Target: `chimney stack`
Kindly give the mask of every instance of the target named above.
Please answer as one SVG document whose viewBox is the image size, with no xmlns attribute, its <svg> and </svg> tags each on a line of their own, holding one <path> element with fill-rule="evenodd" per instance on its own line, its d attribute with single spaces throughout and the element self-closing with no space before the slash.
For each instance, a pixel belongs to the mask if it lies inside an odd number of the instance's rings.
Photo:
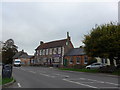
<svg viewBox="0 0 120 90">
<path fill-rule="evenodd" d="M 42 41 L 40 41 L 40 45 L 41 45 L 45 42 Z"/>
<path fill-rule="evenodd" d="M 69 32 L 67 32 L 67 38 L 70 42 L 71 37 L 70 39 Z"/>
<path fill-rule="evenodd" d="M 22 49 L 22 52 L 24 52 L 24 49 Z"/>
</svg>

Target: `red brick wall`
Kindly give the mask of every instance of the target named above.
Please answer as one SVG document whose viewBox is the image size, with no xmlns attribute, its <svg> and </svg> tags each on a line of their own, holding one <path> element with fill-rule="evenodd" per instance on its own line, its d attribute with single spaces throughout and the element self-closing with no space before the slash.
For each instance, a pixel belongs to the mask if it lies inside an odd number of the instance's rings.
<svg viewBox="0 0 120 90">
<path fill-rule="evenodd" d="M 84 57 L 88 55 L 81 55 L 81 56 L 66 56 L 63 58 L 68 60 L 67 64 L 69 68 L 70 67 L 71 67 L 75 65 L 87 65 L 85 64 L 84 63 Z M 76 61 L 76 57 L 82 58 L 80 60 L 80 64 L 77 64 Z M 70 58 L 72 57 L 73 58 L 73 62 L 74 63 L 70 64 Z M 88 60 L 90 60 L 90 57 L 88 57 Z"/>
<path fill-rule="evenodd" d="M 24 66 L 29 65 L 30 61 L 30 59 L 25 59 L 21 58 L 21 62 L 23 62 L 25 63 L 21 65 L 26 65 Z"/>
</svg>

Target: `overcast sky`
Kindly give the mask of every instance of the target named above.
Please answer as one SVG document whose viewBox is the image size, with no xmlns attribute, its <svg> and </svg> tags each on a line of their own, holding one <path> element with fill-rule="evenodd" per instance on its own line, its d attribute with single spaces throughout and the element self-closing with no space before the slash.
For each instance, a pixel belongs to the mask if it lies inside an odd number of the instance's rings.
<svg viewBox="0 0 120 90">
<path fill-rule="evenodd" d="M 2 33 L 1 31 L 2 35 L 2 40 L 4 41 L 10 38 L 12 38 L 15 42 L 15 43 L 19 48 L 19 50 L 23 49 L 29 54 L 33 54 L 35 50 L 34 49 L 38 46 L 40 41 L 49 42 L 49 41 L 58 40 L 66 38 L 66 32 L 69 31 L 74 47 L 78 47 L 81 45 L 83 45 L 82 40 L 84 39 L 84 35 L 88 34 L 93 27 L 95 27 L 95 24 L 99 24 L 97 25 L 108 23 L 112 21 L 113 22 L 117 22 L 118 20 L 118 3 L 116 2 L 68 2 L 18 2 L 3 2 L 2 5 L 0 4 L 2 7 L 2 21 L 0 24 L 0 26 L 2 22 Z"/>
</svg>

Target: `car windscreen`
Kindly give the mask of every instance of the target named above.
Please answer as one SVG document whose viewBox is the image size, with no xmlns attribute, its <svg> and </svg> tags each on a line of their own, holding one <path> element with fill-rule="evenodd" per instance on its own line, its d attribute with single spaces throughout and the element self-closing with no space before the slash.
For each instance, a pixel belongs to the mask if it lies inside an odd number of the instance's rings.
<svg viewBox="0 0 120 90">
<path fill-rule="evenodd" d="M 15 63 L 20 63 L 20 61 L 15 61 Z"/>
<path fill-rule="evenodd" d="M 97 65 L 101 65 L 99 64 L 94 64 Z"/>
</svg>

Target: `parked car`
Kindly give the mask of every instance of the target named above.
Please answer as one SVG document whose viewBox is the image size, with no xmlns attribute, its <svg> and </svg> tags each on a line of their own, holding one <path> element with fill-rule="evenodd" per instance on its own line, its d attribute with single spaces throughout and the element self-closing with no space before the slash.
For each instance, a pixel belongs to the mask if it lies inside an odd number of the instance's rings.
<svg viewBox="0 0 120 90">
<path fill-rule="evenodd" d="M 106 66 L 101 63 L 94 63 L 85 67 L 88 69 L 98 69 L 104 67 L 102 66 Z"/>
</svg>

